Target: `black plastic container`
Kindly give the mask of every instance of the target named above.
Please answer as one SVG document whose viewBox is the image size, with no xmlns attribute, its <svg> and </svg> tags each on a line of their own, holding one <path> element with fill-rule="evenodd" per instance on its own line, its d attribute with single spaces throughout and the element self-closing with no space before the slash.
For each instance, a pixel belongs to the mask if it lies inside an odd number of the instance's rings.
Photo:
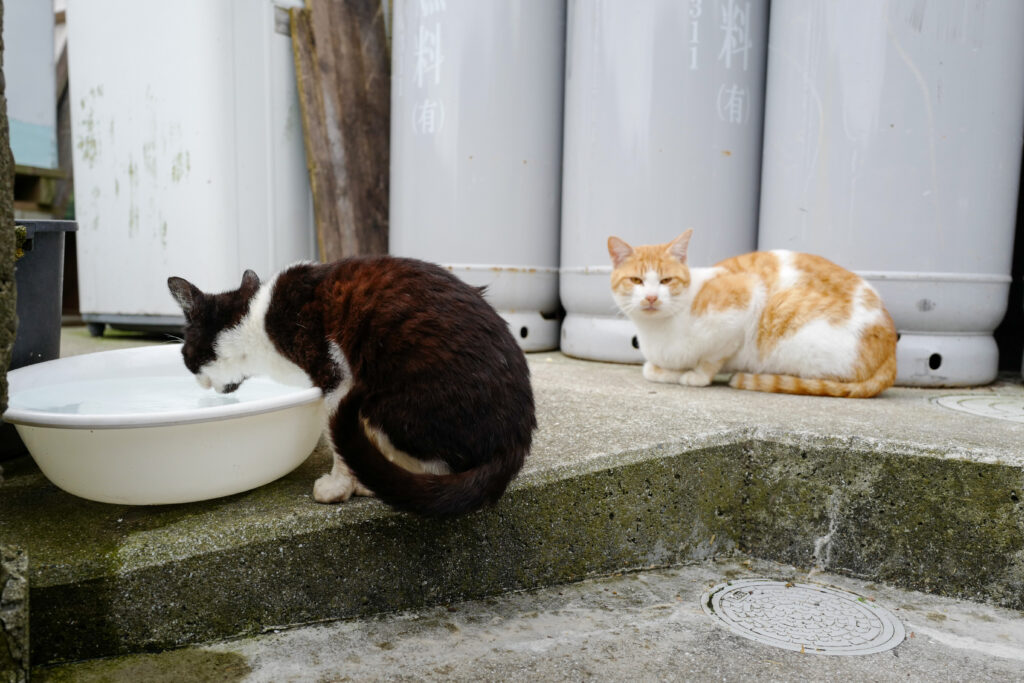
<svg viewBox="0 0 1024 683">
<path fill-rule="evenodd" d="M 10 364 L 11 369 L 58 358 L 60 350 L 65 233 L 78 230 L 75 221 L 41 220 L 16 220 L 15 224 L 26 228 L 27 234 L 22 248 L 25 254 L 15 263 L 15 278 L 17 291 L 16 311 L 18 319 L 18 326 Z"/>
</svg>

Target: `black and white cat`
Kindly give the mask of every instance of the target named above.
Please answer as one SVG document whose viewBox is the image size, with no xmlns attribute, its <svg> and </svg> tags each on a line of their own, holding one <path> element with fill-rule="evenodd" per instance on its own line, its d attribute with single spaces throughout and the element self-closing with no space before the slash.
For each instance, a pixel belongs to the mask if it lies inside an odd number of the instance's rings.
<svg viewBox="0 0 1024 683">
<path fill-rule="evenodd" d="M 341 502 L 353 494 L 376 495 L 395 508 L 428 516 L 450 516 L 465 513 L 496 501 L 520 469 L 529 450 L 536 422 L 527 361 L 504 322 L 478 291 L 437 266 L 413 259 L 369 257 L 347 259 L 331 264 L 296 264 L 262 285 L 254 272 L 246 271 L 237 290 L 209 295 L 182 278 L 170 277 L 167 284 L 186 316 L 184 362 L 203 387 L 231 393 L 249 376 L 266 375 L 283 382 L 309 381 L 323 391 L 328 413 L 327 434 L 335 452 L 332 470 L 317 480 L 312 493 L 319 503 Z"/>
</svg>

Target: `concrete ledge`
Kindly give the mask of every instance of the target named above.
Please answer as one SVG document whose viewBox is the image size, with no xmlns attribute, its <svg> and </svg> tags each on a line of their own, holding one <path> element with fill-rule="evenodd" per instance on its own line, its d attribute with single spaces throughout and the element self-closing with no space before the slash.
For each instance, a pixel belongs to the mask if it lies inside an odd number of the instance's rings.
<svg viewBox="0 0 1024 683">
<path fill-rule="evenodd" d="M 10 463 L 0 493 L 0 537 L 29 551 L 34 664 L 161 649 L 261 631 L 272 627 L 410 608 L 571 581 L 595 574 L 742 554 L 1024 610 L 1024 425 L 958 414 L 932 404 L 928 398 L 950 391 L 891 390 L 881 398 L 863 401 L 752 394 L 719 386 L 699 389 L 646 384 L 635 367 L 586 363 L 547 353 L 531 357 L 541 425 L 528 467 L 496 508 L 450 522 L 425 521 L 392 512 L 373 499 L 326 508 L 311 501 L 309 488 L 329 461 L 322 448 L 290 476 L 255 491 L 206 503 L 156 508 L 132 508 L 85 502 L 53 488 L 26 459 Z M 981 390 L 1022 397 L 1019 383 Z"/>
<path fill-rule="evenodd" d="M 536 681 L 865 681 L 880 683 L 916 681 L 1018 681 L 1024 659 L 1024 617 L 1020 612 L 941 597 L 763 561 L 738 558 L 665 569 L 620 573 L 574 583 L 395 613 L 300 627 L 262 635 L 198 645 L 154 654 L 140 654 L 33 669 L 33 680 L 57 683 L 96 681 L 179 681 L 222 683 L 233 681 L 435 681 L 440 683 L 492 681 L 532 683 Z M 886 609 L 902 622 L 909 636 L 894 651 L 835 657 L 788 651 L 737 636 L 710 619 L 699 606 L 703 592 L 722 582 L 765 577 L 789 583 L 812 583 L 852 591 L 874 607 Z"/>
<path fill-rule="evenodd" d="M 0 680 L 15 682 L 28 681 L 30 672 L 29 619 L 28 557 L 18 549 L 0 545 Z"/>
</svg>

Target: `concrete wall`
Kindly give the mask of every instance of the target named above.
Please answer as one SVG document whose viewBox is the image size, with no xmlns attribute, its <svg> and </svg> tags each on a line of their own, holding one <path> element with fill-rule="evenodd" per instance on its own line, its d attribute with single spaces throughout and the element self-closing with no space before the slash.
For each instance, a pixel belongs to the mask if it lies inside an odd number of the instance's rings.
<svg viewBox="0 0 1024 683">
<path fill-rule="evenodd" d="M 14 249 L 13 200 L 14 163 L 10 148 L 5 81 L 3 77 L 3 43 L 0 37 L 0 411 L 5 410 L 7 403 L 7 389 L 6 372 L 10 359 L 15 333 Z M 5 546 L 0 537 L 0 591 L 4 595 L 5 603 L 0 613 L 0 679 L 7 681 L 27 681 L 29 658 L 28 645 L 28 616 L 27 559 L 22 551 Z M 3 0 L 0 0 L 0 35 L 2 37 Z"/>
<path fill-rule="evenodd" d="M 15 314 L 13 196 L 14 162 L 10 147 L 5 80 L 0 71 L 0 411 L 7 409 L 7 387 L 6 374 L 14 341 L 16 322 Z M 0 69 L 3 69 L 3 43 L 0 37 Z M 0 0 L 0 26 L 2 26 L 3 0 Z"/>
</svg>

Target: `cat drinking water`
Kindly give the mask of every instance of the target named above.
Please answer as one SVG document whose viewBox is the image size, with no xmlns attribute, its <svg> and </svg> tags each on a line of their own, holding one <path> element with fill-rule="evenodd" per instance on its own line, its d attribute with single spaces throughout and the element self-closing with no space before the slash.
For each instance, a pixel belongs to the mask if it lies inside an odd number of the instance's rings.
<svg viewBox="0 0 1024 683">
<path fill-rule="evenodd" d="M 265 375 L 286 383 L 310 382 L 323 391 L 328 415 L 327 435 L 335 453 L 332 470 L 317 480 L 312 493 L 319 503 L 341 502 L 353 494 L 376 495 L 395 508 L 428 516 L 450 516 L 465 513 L 496 501 L 520 469 L 529 450 L 536 423 L 528 365 L 506 324 L 479 291 L 440 267 L 417 260 L 386 257 L 349 258 L 332 264 L 297 263 L 263 284 L 252 270 L 245 272 L 238 290 L 209 295 L 182 278 L 170 277 L 167 284 L 186 316 L 183 361 L 202 386 L 224 393 L 234 391 L 248 376 Z"/>
<path fill-rule="evenodd" d="M 733 373 L 729 384 L 736 388 L 770 392 L 847 397 L 871 397 L 891 386 L 896 378 L 896 328 L 876 291 L 860 277 L 821 257 L 782 250 L 750 253 L 724 260 L 710 268 L 690 268 L 687 263 L 687 251 L 692 229 L 667 244 L 634 247 L 617 237 L 609 237 L 608 248 L 613 264 L 611 287 L 616 304 L 636 325 L 640 350 L 646 360 L 642 373 L 649 381 L 708 386 L 719 371 Z"/>
</svg>

